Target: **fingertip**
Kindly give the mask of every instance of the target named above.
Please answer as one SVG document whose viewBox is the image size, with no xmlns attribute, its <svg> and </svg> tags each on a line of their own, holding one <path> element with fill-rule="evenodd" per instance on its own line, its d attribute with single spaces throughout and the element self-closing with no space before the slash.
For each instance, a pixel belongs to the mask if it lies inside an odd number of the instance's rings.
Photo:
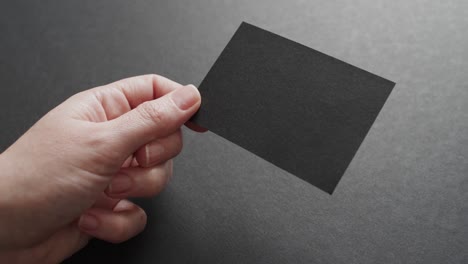
<svg viewBox="0 0 468 264">
<path fill-rule="evenodd" d="M 94 208 L 87 211 L 80 219 L 78 226 L 80 231 L 93 237 L 113 243 L 121 243 L 137 235 L 145 228 L 147 221 L 147 216 L 144 210 L 131 202 L 127 200 L 121 200 L 114 208 L 114 210 L 106 210 Z M 99 224 L 93 228 L 89 228 L 84 223 L 90 214 L 91 214 L 97 219 Z"/>
<path fill-rule="evenodd" d="M 168 160 L 178 155 L 181 151 L 183 146 L 183 142 L 181 130 L 177 128 L 177 131 L 166 137 L 158 139 L 148 143 L 137 150 L 135 154 L 136 159 L 141 167 L 152 167 L 163 162 Z"/>
<path fill-rule="evenodd" d="M 197 111 L 199 107 L 200 107 L 202 98 L 201 99 L 201 94 L 199 90 L 196 86 L 192 84 L 188 84 L 187 87 L 189 87 L 195 91 L 196 92 L 197 104 L 196 102 L 197 107 Z"/>
<path fill-rule="evenodd" d="M 201 133 L 207 132 L 209 130 L 191 121 L 187 121 L 184 125 L 193 131 Z M 198 109 L 201 104 L 201 95 L 198 89 L 195 85 L 191 84 L 189 84 L 185 86 L 188 87 L 197 91 L 198 95 L 199 104 Z"/>
<path fill-rule="evenodd" d="M 198 88 L 193 84 L 189 84 L 185 85 L 185 86 L 193 88 L 197 90 L 198 92 Z"/>
<path fill-rule="evenodd" d="M 114 212 L 119 212 L 132 210 L 139 209 L 136 205 L 128 200 L 122 199 L 113 209 Z"/>
<path fill-rule="evenodd" d="M 185 111 L 189 110 L 194 111 L 199 107 L 201 101 L 201 97 L 199 92 L 197 88 L 195 86 L 191 85 L 187 85 L 187 86 L 182 87 L 175 90 L 171 95 L 171 99 L 180 110 Z"/>
</svg>

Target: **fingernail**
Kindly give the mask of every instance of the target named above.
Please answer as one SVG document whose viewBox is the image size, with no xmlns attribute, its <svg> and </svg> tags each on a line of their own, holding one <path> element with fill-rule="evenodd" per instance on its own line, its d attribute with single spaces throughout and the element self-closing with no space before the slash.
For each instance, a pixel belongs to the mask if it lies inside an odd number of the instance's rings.
<svg viewBox="0 0 468 264">
<path fill-rule="evenodd" d="M 150 166 L 157 163 L 162 156 L 165 151 L 165 148 L 158 142 L 154 142 L 150 144 L 147 144 L 145 148 L 146 154 L 146 165 L 149 166 Z"/>
<path fill-rule="evenodd" d="M 79 221 L 79 226 L 84 229 L 88 230 L 92 230 L 97 229 L 97 228 L 99 225 L 98 219 L 93 215 L 89 214 L 85 214 L 83 215 L 82 215 Z"/>
<path fill-rule="evenodd" d="M 113 178 L 109 186 L 108 187 L 108 193 L 111 194 L 118 194 L 123 193 L 131 189 L 133 182 L 131 178 L 128 175 L 124 174 L 120 174 Z"/>
<path fill-rule="evenodd" d="M 199 101 L 199 93 L 196 87 L 192 85 L 188 85 L 183 87 L 179 88 L 173 92 L 171 97 L 173 101 L 177 106 L 179 108 L 182 110 L 187 110 Z"/>
</svg>

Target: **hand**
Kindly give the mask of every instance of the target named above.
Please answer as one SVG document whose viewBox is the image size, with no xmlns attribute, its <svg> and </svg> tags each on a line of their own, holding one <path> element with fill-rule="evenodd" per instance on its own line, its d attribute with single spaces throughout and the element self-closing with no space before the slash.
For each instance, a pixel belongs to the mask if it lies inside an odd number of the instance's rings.
<svg viewBox="0 0 468 264">
<path fill-rule="evenodd" d="M 125 198 L 151 196 L 160 192 L 172 174 L 172 158 L 180 152 L 182 143 L 180 127 L 196 112 L 200 105 L 200 95 L 193 85 L 184 86 L 160 76 L 146 75 L 123 80 L 76 94 L 47 114 L 0 156 L 0 263 L 58 263 L 86 245 L 89 239 L 93 237 L 115 243 L 124 241 L 136 235 L 144 229 L 146 222 L 146 212 Z"/>
</svg>

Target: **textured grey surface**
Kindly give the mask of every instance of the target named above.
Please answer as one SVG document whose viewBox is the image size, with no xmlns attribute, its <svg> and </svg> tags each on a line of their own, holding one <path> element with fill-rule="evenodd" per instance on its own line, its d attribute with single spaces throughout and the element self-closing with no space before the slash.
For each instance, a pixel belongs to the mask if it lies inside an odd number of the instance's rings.
<svg viewBox="0 0 468 264">
<path fill-rule="evenodd" d="M 381 0 L 339 1 L 188 1 L 177 0 L 169 1 L 57 1 L 5 1 L 0 4 L 0 121 L 0 149 L 4 149 L 49 109 L 76 92 L 120 78 L 141 73 L 156 72 L 181 82 L 199 84 L 239 24 L 242 19 L 397 82 L 396 87 L 333 195 L 329 195 L 211 133 L 199 135 L 185 130 L 185 150 L 176 161 L 175 176 L 167 190 L 155 199 L 142 201 L 150 215 L 148 228 L 141 236 L 121 245 L 110 245 L 97 241 L 71 259 L 70 263 L 91 262 L 99 259 L 116 263 L 181 263 L 186 262 L 217 263 L 468 263 L 468 1 L 385 1 Z"/>
</svg>

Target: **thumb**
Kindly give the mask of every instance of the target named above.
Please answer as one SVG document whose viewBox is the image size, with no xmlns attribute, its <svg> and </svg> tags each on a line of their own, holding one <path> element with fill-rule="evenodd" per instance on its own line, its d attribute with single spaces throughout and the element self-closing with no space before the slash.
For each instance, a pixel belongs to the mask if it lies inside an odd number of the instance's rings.
<svg viewBox="0 0 468 264">
<path fill-rule="evenodd" d="M 200 106 L 201 102 L 200 94 L 195 86 L 190 85 L 179 88 L 161 97 L 151 101 L 147 101 L 139 105 L 134 109 L 115 119 L 109 121 L 109 127 L 114 135 L 116 150 L 126 155 L 131 155 L 139 148 L 147 143 L 156 139 L 170 135 L 180 128 L 197 111 Z"/>
</svg>

